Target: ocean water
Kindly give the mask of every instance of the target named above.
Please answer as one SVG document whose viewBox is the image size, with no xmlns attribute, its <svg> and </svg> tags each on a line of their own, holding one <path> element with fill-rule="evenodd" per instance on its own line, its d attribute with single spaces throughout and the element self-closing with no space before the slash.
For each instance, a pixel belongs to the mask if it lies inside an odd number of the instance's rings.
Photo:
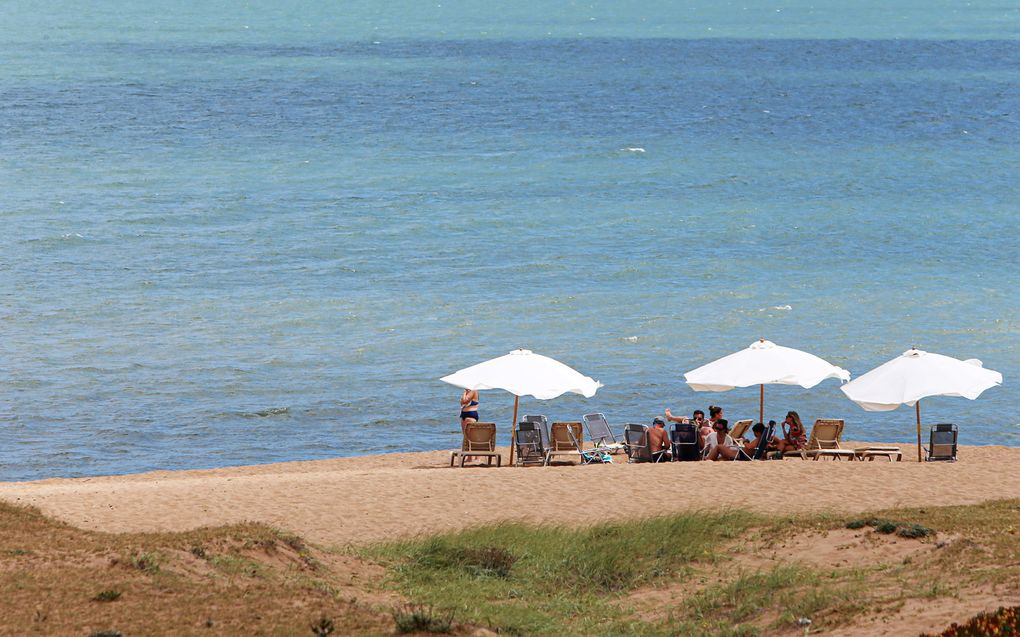
<svg viewBox="0 0 1020 637">
<path fill-rule="evenodd" d="M 725 3 L 349 2 L 341 3 L 98 3 L 8 1 L 0 9 L 0 480 L 125 473 L 454 447 L 459 441 L 458 390 L 437 381 L 446 374 L 521 346 L 553 356 L 606 384 L 594 399 L 522 400 L 522 411 L 566 420 L 600 410 L 614 423 L 647 422 L 668 406 L 679 413 L 722 403 L 731 419 L 758 414 L 756 389 L 701 395 L 686 388 L 681 374 L 762 338 L 808 350 L 859 375 L 913 346 L 963 358 L 979 358 L 1006 378 L 976 401 L 938 397 L 921 403 L 926 422 L 958 422 L 963 444 L 1020 444 L 1020 291 L 1020 9 L 991 2 Z M 863 413 L 829 381 L 813 389 L 767 387 L 766 416 L 844 417 L 849 438 L 912 441 L 914 412 Z M 484 391 L 480 412 L 508 437 L 513 397 Z"/>
</svg>

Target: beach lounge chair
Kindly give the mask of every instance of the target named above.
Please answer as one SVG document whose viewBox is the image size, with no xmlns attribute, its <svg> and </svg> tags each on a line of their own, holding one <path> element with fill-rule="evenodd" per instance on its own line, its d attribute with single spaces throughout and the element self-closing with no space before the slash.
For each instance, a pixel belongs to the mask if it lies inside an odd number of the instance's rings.
<svg viewBox="0 0 1020 637">
<path fill-rule="evenodd" d="M 784 457 L 790 455 L 797 455 L 804 459 L 812 458 L 817 461 L 820 457 L 828 457 L 836 459 L 845 458 L 852 461 L 856 457 L 853 449 L 844 449 L 839 446 L 845 422 L 841 419 L 817 419 L 814 424 L 807 445 L 802 450 L 784 453 Z"/>
<path fill-rule="evenodd" d="M 754 450 L 749 454 L 742 446 L 738 451 L 735 460 L 750 461 L 764 460 L 767 456 L 767 451 L 768 445 L 774 435 L 776 426 L 774 421 L 770 421 L 765 430 Z"/>
<path fill-rule="evenodd" d="M 581 453 L 574 441 L 583 439 L 582 422 L 554 422 L 551 427 L 550 434 L 550 444 L 546 451 L 546 460 L 544 464 L 548 465 L 556 456 L 569 456 L 573 459 L 578 459 Z M 572 436 L 567 432 L 572 432 Z"/>
<path fill-rule="evenodd" d="M 618 441 L 608 423 L 604 414 L 601 413 L 585 414 L 582 419 L 587 430 L 589 438 L 595 448 L 603 448 L 610 453 L 619 453 L 625 451 L 625 446 Z"/>
<path fill-rule="evenodd" d="M 472 456 L 483 457 L 487 458 L 487 466 L 491 466 L 492 458 L 496 459 L 497 467 L 501 466 L 501 454 L 496 451 L 496 423 L 487 423 L 475 422 L 465 424 L 461 450 L 451 452 L 450 466 L 454 467 L 455 458 L 460 457 L 460 467 L 464 466 L 466 458 Z"/>
<path fill-rule="evenodd" d="M 877 457 L 886 457 L 890 462 L 894 461 L 898 462 L 902 460 L 902 449 L 898 446 L 876 445 L 865 447 L 853 448 L 857 460 L 862 461 L 866 460 L 873 461 Z"/>
<path fill-rule="evenodd" d="M 929 446 L 924 449 L 925 453 L 925 460 L 929 462 L 938 461 L 954 462 L 957 460 L 958 440 L 958 427 L 954 424 L 936 424 L 931 427 Z"/>
<path fill-rule="evenodd" d="M 649 442 L 649 429 L 647 426 L 638 424 L 626 424 L 624 432 L 624 437 L 628 461 L 632 463 L 649 462 L 661 462 L 667 458 L 667 450 L 663 450 L 656 452 L 652 452 Z"/>
<path fill-rule="evenodd" d="M 548 449 L 550 446 L 550 441 L 549 426 L 547 417 L 543 415 L 526 415 L 520 420 L 538 424 L 542 439 L 543 448 Z"/>
<path fill-rule="evenodd" d="M 523 421 L 518 424 L 515 441 L 517 456 L 515 460 L 517 466 L 536 465 L 545 465 L 545 448 L 542 442 L 541 429 L 540 424 L 533 422 Z"/>
<path fill-rule="evenodd" d="M 676 423 L 671 431 L 672 453 L 672 459 L 675 461 L 697 461 L 702 459 L 701 440 L 699 429 L 694 423 Z"/>
<path fill-rule="evenodd" d="M 729 434 L 735 441 L 739 442 L 745 435 L 752 426 L 753 422 L 751 419 L 742 420 L 736 421 Z"/>
</svg>

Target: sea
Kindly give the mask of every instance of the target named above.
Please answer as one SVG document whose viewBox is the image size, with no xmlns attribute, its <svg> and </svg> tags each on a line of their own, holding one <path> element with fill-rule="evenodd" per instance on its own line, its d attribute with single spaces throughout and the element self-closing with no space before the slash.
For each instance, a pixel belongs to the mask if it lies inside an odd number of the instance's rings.
<svg viewBox="0 0 1020 637">
<path fill-rule="evenodd" d="M 459 391 L 440 377 L 520 347 L 553 357 L 605 384 L 593 398 L 521 399 L 521 412 L 563 421 L 602 411 L 614 426 L 721 404 L 730 419 L 758 417 L 758 388 L 696 394 L 683 382 L 683 373 L 763 339 L 814 353 L 858 376 L 912 347 L 980 361 L 1006 378 L 975 401 L 939 397 L 921 401 L 923 421 L 958 423 L 961 443 L 1020 445 L 1020 237 L 1020 6 L 999 2 L 869 0 L 488 2 L 450 1 L 241 2 L 4 0 L 0 10 L 0 481 L 215 467 L 447 448 L 459 445 Z M 844 418 L 847 439 L 912 443 L 915 411 L 864 412 L 828 380 L 814 388 L 767 386 L 765 417 Z M 501 444 L 509 441 L 513 396 L 497 390 L 481 392 L 481 419 L 498 423 Z"/>
</svg>

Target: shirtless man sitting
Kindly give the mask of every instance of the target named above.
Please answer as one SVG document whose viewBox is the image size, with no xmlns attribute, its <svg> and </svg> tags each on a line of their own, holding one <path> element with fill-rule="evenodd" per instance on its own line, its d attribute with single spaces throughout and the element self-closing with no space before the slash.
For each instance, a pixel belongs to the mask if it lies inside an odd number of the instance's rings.
<svg viewBox="0 0 1020 637">
<path fill-rule="evenodd" d="M 659 418 L 654 418 L 652 426 L 648 431 L 648 441 L 651 453 L 655 454 L 662 451 L 666 451 L 668 453 L 671 448 L 671 441 L 668 433 L 665 428 L 665 422 Z"/>
</svg>

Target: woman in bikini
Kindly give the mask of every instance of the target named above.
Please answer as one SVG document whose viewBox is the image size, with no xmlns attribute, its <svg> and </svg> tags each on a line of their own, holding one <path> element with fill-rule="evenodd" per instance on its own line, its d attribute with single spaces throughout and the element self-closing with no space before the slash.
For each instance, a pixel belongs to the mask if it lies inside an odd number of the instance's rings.
<svg viewBox="0 0 1020 637">
<path fill-rule="evenodd" d="M 478 422 L 479 416 L 478 408 L 479 403 L 477 390 L 464 389 L 460 401 L 460 414 L 462 433 L 466 436 L 466 426 L 470 423 Z M 471 456 L 465 458 L 465 462 L 473 461 L 475 457 Z"/>
<path fill-rule="evenodd" d="M 776 449 L 781 452 L 789 452 L 801 450 L 807 445 L 807 437 L 799 415 L 794 411 L 789 411 L 782 425 L 784 434 L 783 438 L 777 441 Z"/>
</svg>

